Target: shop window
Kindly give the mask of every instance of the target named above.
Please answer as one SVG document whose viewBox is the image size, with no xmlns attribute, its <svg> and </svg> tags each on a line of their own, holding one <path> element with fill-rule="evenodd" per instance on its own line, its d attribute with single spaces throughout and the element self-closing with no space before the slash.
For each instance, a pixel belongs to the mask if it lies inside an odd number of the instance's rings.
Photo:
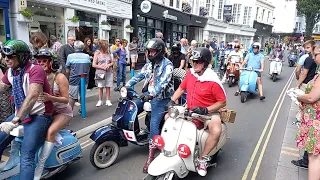
<svg viewBox="0 0 320 180">
<path fill-rule="evenodd" d="M 187 26 L 183 26 L 183 32 L 187 32 Z"/>
<path fill-rule="evenodd" d="M 147 19 L 147 26 L 150 27 L 154 27 L 154 20 L 152 19 Z"/>
<path fill-rule="evenodd" d="M 82 21 L 94 23 L 98 23 L 99 17 L 99 15 L 97 14 L 87 12 L 81 11 L 76 11 L 76 15 L 79 17 L 80 21 Z"/>
<path fill-rule="evenodd" d="M 153 29 L 148 29 L 147 32 L 147 38 L 146 36 L 147 40 L 146 38 L 147 41 L 153 38 L 154 36 L 155 38 L 155 30 Z"/>
<path fill-rule="evenodd" d="M 159 29 L 162 29 L 162 21 L 156 20 L 156 22 L 155 27 Z"/>
<path fill-rule="evenodd" d="M 178 30 L 178 31 L 182 32 L 183 30 L 182 26 L 180 24 Z"/>
<path fill-rule="evenodd" d="M 173 31 L 178 31 L 177 25 L 175 24 L 173 24 L 172 27 Z"/>
<path fill-rule="evenodd" d="M 145 21 L 145 17 L 141 16 L 138 16 L 138 21 L 143 23 L 144 25 Z"/>
</svg>

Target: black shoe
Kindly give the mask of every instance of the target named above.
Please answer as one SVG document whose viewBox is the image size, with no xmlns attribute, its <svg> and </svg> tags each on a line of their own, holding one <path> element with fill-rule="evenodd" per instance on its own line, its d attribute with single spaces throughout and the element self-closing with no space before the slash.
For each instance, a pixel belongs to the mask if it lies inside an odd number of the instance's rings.
<svg viewBox="0 0 320 180">
<path fill-rule="evenodd" d="M 264 100 L 265 98 L 265 96 L 260 96 L 260 100 Z"/>
<path fill-rule="evenodd" d="M 237 96 L 241 93 L 238 91 L 233 95 Z"/>
<path fill-rule="evenodd" d="M 291 163 L 296 166 L 300 168 L 307 169 L 308 169 L 308 164 L 307 164 L 301 159 L 299 160 L 292 160 Z"/>
</svg>

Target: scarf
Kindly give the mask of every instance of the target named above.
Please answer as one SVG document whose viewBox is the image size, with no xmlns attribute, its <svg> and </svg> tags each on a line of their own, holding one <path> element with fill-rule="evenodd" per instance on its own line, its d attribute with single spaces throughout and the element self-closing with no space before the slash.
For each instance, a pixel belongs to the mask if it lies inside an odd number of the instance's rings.
<svg viewBox="0 0 320 180">
<path fill-rule="evenodd" d="M 22 80 L 24 75 L 25 67 L 20 70 L 19 74 L 15 73 L 13 69 L 12 70 L 13 82 L 12 91 L 12 95 L 14 99 L 14 103 L 16 108 L 17 113 L 19 111 L 26 97 L 23 90 L 23 84 Z M 19 118 L 24 118 L 23 120 L 21 119 L 23 123 L 26 123 L 31 121 L 31 118 L 29 114 L 25 117 L 21 117 Z"/>
</svg>

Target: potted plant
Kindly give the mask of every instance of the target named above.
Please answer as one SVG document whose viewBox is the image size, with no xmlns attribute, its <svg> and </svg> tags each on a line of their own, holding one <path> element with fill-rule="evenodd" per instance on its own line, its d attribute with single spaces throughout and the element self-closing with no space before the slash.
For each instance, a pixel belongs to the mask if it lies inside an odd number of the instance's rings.
<svg viewBox="0 0 320 180">
<path fill-rule="evenodd" d="M 200 10 L 199 15 L 202 16 L 206 16 L 208 14 L 208 10 L 204 7 L 200 7 Z"/>
<path fill-rule="evenodd" d="M 102 21 L 100 26 L 102 30 L 111 30 L 110 23 L 108 21 L 104 20 Z"/>
<path fill-rule="evenodd" d="M 125 27 L 127 30 L 127 32 L 132 33 L 134 29 L 134 27 L 130 25 L 128 25 Z"/>
<path fill-rule="evenodd" d="M 66 26 L 73 27 L 78 27 L 79 26 L 79 22 L 80 20 L 78 16 L 74 16 L 71 18 L 66 19 L 68 20 L 67 23 L 68 25 Z"/>
<path fill-rule="evenodd" d="M 78 23 L 80 20 L 78 16 L 74 16 L 70 19 L 69 20 L 74 23 Z"/>
<path fill-rule="evenodd" d="M 18 17 L 18 21 L 28 22 L 32 22 L 33 20 L 34 13 L 32 12 L 28 9 L 25 9 L 18 12 L 21 14 L 19 18 Z"/>
<path fill-rule="evenodd" d="M 189 13 L 191 13 L 192 9 L 191 5 L 187 2 L 183 2 L 182 5 L 182 12 Z"/>
</svg>

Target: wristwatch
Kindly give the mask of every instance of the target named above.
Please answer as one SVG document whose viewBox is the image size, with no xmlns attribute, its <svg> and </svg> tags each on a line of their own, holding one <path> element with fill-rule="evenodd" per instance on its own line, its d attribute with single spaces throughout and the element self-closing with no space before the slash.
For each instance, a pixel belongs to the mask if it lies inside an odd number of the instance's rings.
<svg viewBox="0 0 320 180">
<path fill-rule="evenodd" d="M 12 121 L 15 123 L 20 123 L 21 121 L 20 117 L 16 116 L 15 116 Z"/>
</svg>

